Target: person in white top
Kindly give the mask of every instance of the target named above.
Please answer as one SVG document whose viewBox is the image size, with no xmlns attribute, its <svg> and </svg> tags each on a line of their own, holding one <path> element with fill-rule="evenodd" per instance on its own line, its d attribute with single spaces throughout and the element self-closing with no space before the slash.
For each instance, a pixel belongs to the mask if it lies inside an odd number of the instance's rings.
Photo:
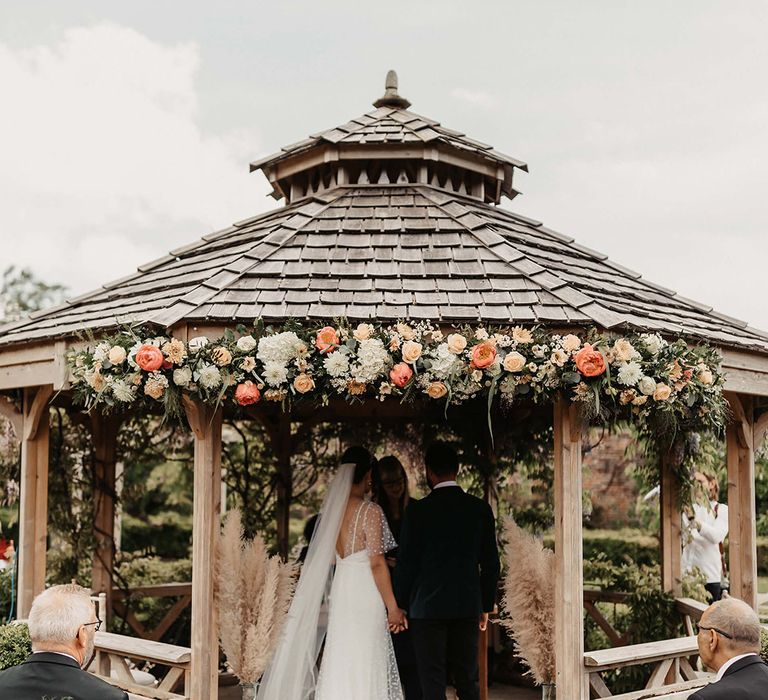
<svg viewBox="0 0 768 700">
<path fill-rule="evenodd" d="M 705 577 L 705 585 L 712 602 L 720 600 L 722 596 L 723 561 L 721 545 L 728 533 L 728 506 L 718 502 L 719 494 L 719 485 L 716 477 L 711 477 L 696 471 L 695 479 L 701 483 L 709 497 L 709 506 L 696 503 L 692 507 L 686 506 L 683 513 L 683 525 L 688 534 L 682 552 L 682 568 L 684 572 L 692 572 L 696 567 Z"/>
</svg>

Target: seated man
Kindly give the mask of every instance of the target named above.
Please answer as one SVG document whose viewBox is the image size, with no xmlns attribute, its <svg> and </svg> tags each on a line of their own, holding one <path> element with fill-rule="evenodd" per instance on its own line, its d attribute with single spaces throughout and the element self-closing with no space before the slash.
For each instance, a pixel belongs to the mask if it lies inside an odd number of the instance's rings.
<svg viewBox="0 0 768 700">
<path fill-rule="evenodd" d="M 759 655 L 761 626 L 757 614 L 745 603 L 735 598 L 726 598 L 712 604 L 703 614 L 698 626 L 698 647 L 702 662 L 717 674 L 714 682 L 691 695 L 689 700 L 761 700 L 768 697 L 768 668 Z"/>
<path fill-rule="evenodd" d="M 126 693 L 84 671 L 93 656 L 95 632 L 100 623 L 95 614 L 95 608 L 87 590 L 74 584 L 53 586 L 37 596 L 33 602 L 28 621 L 33 652 L 23 664 L 0 672 L 0 697 L 16 700 L 39 700 L 43 698 L 66 698 L 70 700 L 129 700 Z"/>
</svg>

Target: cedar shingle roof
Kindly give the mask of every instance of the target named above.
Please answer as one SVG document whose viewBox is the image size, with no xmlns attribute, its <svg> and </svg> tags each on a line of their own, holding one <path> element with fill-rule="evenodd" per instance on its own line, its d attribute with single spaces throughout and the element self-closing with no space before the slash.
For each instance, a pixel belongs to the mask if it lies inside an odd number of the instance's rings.
<svg viewBox="0 0 768 700">
<path fill-rule="evenodd" d="M 0 345 L 71 335 L 82 328 L 105 329 L 127 321 L 170 325 L 178 321 L 249 322 L 259 317 L 275 321 L 289 317 L 323 319 L 341 316 L 364 320 L 429 319 L 445 322 L 484 322 L 500 324 L 596 325 L 611 329 L 648 330 L 720 344 L 768 352 L 768 335 L 657 285 L 536 222 L 472 198 L 424 184 L 341 186 L 236 224 L 144 266 L 133 275 L 0 330 Z"/>
</svg>

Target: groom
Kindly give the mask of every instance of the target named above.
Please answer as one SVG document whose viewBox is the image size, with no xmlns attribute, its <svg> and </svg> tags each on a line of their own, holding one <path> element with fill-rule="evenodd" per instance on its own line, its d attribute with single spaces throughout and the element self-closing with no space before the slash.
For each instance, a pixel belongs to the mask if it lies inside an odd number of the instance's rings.
<svg viewBox="0 0 768 700">
<path fill-rule="evenodd" d="M 399 603 L 408 613 L 424 700 L 445 700 L 448 668 L 452 673 L 460 700 L 479 700 L 478 632 L 487 628 L 488 614 L 493 610 L 497 583 L 500 571 L 493 513 L 488 504 L 464 492 L 455 481 L 459 467 L 457 454 L 450 445 L 437 441 L 426 450 L 426 479 L 433 490 L 428 496 L 409 505 L 402 526 L 397 567 L 395 573 L 395 592 Z"/>
</svg>

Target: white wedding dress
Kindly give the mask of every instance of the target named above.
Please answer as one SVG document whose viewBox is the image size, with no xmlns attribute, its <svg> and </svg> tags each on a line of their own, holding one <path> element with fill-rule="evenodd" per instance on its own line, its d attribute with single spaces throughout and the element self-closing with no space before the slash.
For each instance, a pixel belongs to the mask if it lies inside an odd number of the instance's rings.
<svg viewBox="0 0 768 700">
<path fill-rule="evenodd" d="M 396 546 L 380 506 L 366 502 L 361 504 L 353 518 L 343 557 L 337 553 L 336 546 L 350 494 L 354 465 L 343 464 L 330 486 L 316 526 L 280 641 L 259 686 L 257 700 L 404 700 L 388 628 L 386 610 L 371 571 L 370 556 L 386 553 Z M 327 634 L 321 623 L 321 608 L 330 583 Z M 317 662 L 324 638 L 326 642 L 318 678 Z"/>
</svg>

